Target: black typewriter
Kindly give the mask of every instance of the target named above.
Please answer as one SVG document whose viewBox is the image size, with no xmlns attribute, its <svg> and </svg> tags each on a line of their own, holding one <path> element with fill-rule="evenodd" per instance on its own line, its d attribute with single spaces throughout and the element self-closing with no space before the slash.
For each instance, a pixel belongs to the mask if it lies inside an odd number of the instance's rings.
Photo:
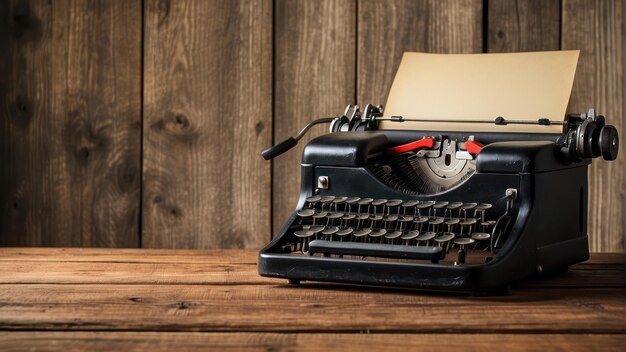
<svg viewBox="0 0 626 352">
<path fill-rule="evenodd" d="M 474 133 L 379 129 L 378 124 L 384 120 L 400 124 L 409 119 L 398 116 L 384 117 L 382 106 L 367 105 L 362 112 L 358 106 L 349 106 L 341 117 L 318 119 L 305 127 L 300 134 L 264 151 L 262 155 L 268 160 L 292 148 L 313 124 L 331 122 L 331 133 L 313 139 L 303 148 L 301 190 L 296 210 L 271 243 L 260 252 L 258 268 L 260 275 L 288 279 L 291 284 L 305 280 L 463 292 L 482 294 L 501 291 L 514 282 L 530 276 L 566 270 L 568 266 L 588 259 L 587 216 L 587 167 L 595 156 L 614 161 L 618 151 L 618 132 L 592 109 L 580 115 L 569 115 L 565 121 L 558 122 L 542 119 L 532 122 L 507 120 L 500 116 L 489 123 L 496 125 L 522 123 L 545 125 L 556 123 L 566 124 L 565 133 L 557 134 L 478 132 Z"/>
</svg>

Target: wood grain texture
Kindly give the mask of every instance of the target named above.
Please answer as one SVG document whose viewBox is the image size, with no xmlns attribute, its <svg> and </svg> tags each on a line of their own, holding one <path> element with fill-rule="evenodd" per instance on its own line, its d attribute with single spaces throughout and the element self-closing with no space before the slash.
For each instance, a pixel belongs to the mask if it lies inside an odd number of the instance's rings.
<svg viewBox="0 0 626 352">
<path fill-rule="evenodd" d="M 283 285 L 286 280 L 262 278 L 258 275 L 257 262 L 258 253 L 254 250 L 207 250 L 201 251 L 179 250 L 142 250 L 132 249 L 110 251 L 95 249 L 55 249 L 31 248 L 25 249 L 9 248 L 0 250 L 0 284 L 53 284 L 57 283 L 68 284 L 178 284 L 263 285 Z M 522 282 L 515 285 L 515 290 L 567 287 L 606 288 L 626 288 L 626 256 L 619 254 L 594 254 L 589 262 L 573 265 L 567 273 Z"/>
<path fill-rule="evenodd" d="M 144 141 L 143 246 L 153 248 L 232 248 L 257 247 L 265 243 L 270 236 L 270 165 L 260 158 L 259 151 L 271 143 L 272 107 L 271 93 L 272 55 L 271 33 L 272 23 L 272 9 L 270 0 L 240 1 L 218 0 L 205 1 L 175 0 L 151 1 L 145 2 L 144 111 Z"/>
<path fill-rule="evenodd" d="M 338 332 L 369 330 L 373 332 L 490 332 L 495 331 L 512 333 L 535 332 L 551 333 L 574 332 L 599 333 L 626 333 L 626 304 L 623 291 L 612 288 L 593 288 L 528 290 L 511 296 L 474 298 L 470 297 L 363 288 L 348 288 L 325 284 L 305 284 L 300 287 L 257 285 L 130 285 L 84 284 L 76 285 L 58 284 L 5 284 L 0 287 L 0 329 L 28 330 L 103 330 L 284 331 L 299 332 L 328 330 Z"/>
<path fill-rule="evenodd" d="M 356 0 L 293 1 L 279 0 L 276 3 L 275 25 L 274 90 L 274 141 L 277 143 L 298 133 L 302 127 L 315 118 L 335 116 L 343 112 L 346 105 L 355 103 L 355 66 L 356 54 L 355 50 L 356 32 Z M 300 165 L 303 146 L 311 139 L 328 132 L 328 125 L 315 126 L 300 142 L 298 146 L 273 161 L 273 231 L 280 229 L 293 211 L 300 192 Z"/>
<path fill-rule="evenodd" d="M 390 87 L 400 62 L 403 52 L 410 51 L 445 53 L 466 53 L 481 52 L 483 46 L 482 39 L 482 0 L 464 0 L 460 1 L 444 0 L 396 0 L 390 1 L 360 0 L 358 8 L 359 13 L 358 30 L 358 68 L 357 99 L 360 104 L 385 104 Z"/>
<path fill-rule="evenodd" d="M 560 0 L 488 0 L 488 39 L 487 48 L 488 52 L 512 52 L 529 51 L 560 50 Z"/>
<path fill-rule="evenodd" d="M 0 7 L 1 26 L 0 31 L 0 140 L 0 245 L 135 247 L 139 244 L 140 137 L 141 57 L 141 1 L 3 1 Z"/>
<path fill-rule="evenodd" d="M 580 49 L 581 52 L 568 111 L 583 112 L 593 106 L 598 113 L 605 115 L 608 123 L 614 125 L 624 139 L 625 134 L 624 113 L 624 87 L 625 81 L 623 61 L 623 25 L 624 1 L 589 1 L 564 0 L 562 7 L 562 49 Z M 590 239 L 590 250 L 598 252 L 622 252 L 624 248 L 624 216 L 626 209 L 624 204 L 625 186 L 625 153 L 621 150 L 616 161 L 610 162 L 595 159 L 589 170 L 589 207 L 588 232 Z"/>
<path fill-rule="evenodd" d="M 412 351 L 416 350 L 441 351 L 482 351 L 494 349 L 510 351 L 544 350 L 581 351 L 619 351 L 620 346 L 626 344 L 626 335 L 592 334 L 573 335 L 569 334 L 380 334 L 358 334 L 308 333 L 304 334 L 290 333 L 283 334 L 271 333 L 235 333 L 167 332 L 0 332 L 0 349 L 7 352 L 20 351 L 27 349 L 42 351 L 129 351 L 148 351 L 153 352 L 178 350 L 183 351 L 205 351 L 209 350 L 230 351 L 325 351 L 333 350 L 350 351 Z"/>
</svg>

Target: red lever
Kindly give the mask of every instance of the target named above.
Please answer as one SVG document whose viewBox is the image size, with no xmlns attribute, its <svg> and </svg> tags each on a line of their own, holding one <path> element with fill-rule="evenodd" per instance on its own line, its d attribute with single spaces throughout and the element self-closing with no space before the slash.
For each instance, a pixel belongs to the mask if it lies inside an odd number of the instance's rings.
<svg viewBox="0 0 626 352">
<path fill-rule="evenodd" d="M 394 155 L 406 152 L 424 148 L 432 148 L 434 145 L 434 138 L 423 138 L 416 141 L 401 145 L 389 148 L 385 152 L 386 155 Z"/>
<path fill-rule="evenodd" d="M 477 155 L 481 150 L 484 146 L 483 144 L 477 141 L 465 141 L 464 145 L 468 153 L 472 155 Z"/>
</svg>

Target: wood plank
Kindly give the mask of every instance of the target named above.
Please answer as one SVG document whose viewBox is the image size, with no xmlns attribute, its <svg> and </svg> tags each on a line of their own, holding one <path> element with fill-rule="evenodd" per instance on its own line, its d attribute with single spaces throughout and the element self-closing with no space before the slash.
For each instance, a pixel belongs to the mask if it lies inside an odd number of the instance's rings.
<svg viewBox="0 0 626 352">
<path fill-rule="evenodd" d="M 593 106 L 597 112 L 606 116 L 608 123 L 614 125 L 621 133 L 623 139 L 625 129 L 624 118 L 624 87 L 625 81 L 623 61 L 623 14 L 625 5 L 623 1 L 593 1 L 563 0 L 562 11 L 562 49 L 581 49 L 573 91 L 568 110 L 574 112 L 582 112 Z M 624 244 L 624 199 L 626 160 L 625 153 L 619 153 L 617 161 L 609 162 L 595 160 L 589 170 L 589 215 L 588 229 L 591 251 L 602 252 L 624 252 Z"/>
<path fill-rule="evenodd" d="M 613 289 L 579 289 L 573 290 L 553 289 L 529 290 L 523 295 L 517 295 L 481 298 L 438 294 L 416 294 L 412 292 L 354 288 L 338 290 L 335 285 L 307 284 L 303 287 L 255 285 L 236 286 L 226 285 L 34 285 L 2 285 L 0 292 L 0 329 L 23 330 L 93 330 L 242 331 L 284 331 L 295 332 L 331 330 L 335 332 L 355 332 L 367 330 L 374 332 L 450 332 L 569 333 L 626 333 L 626 303 L 623 292 Z"/>
<path fill-rule="evenodd" d="M 0 120 L 0 161 L 0 245 L 136 247 L 139 242 L 140 147 L 141 49 L 141 1 L 15 1 L 2 1 L 0 8 L 3 17 L 0 44 Z"/>
<path fill-rule="evenodd" d="M 488 52 L 512 52 L 529 51 L 560 50 L 560 0 L 489 0 L 488 5 L 488 43 L 487 48 Z"/>
<path fill-rule="evenodd" d="M 176 0 L 168 1 L 152 1 L 146 1 L 145 12 L 144 117 L 144 149 L 143 246 L 151 248 L 240 248 L 261 246 L 270 238 L 270 165 L 261 159 L 258 152 L 271 143 L 272 110 L 271 105 L 272 8 L 270 0 L 246 1 L 213 0 L 209 1 Z"/>
<path fill-rule="evenodd" d="M 311 120 L 321 117 L 336 116 L 342 113 L 346 105 L 355 103 L 355 82 L 356 0 L 344 0 L 304 1 L 300 2 L 276 0 L 275 33 L 274 140 L 275 144 L 296 134 Z M 273 234 L 280 229 L 294 210 L 300 191 L 300 166 L 303 147 L 309 140 L 328 131 L 328 125 L 315 126 L 300 142 L 298 146 L 273 161 Z"/>
<path fill-rule="evenodd" d="M 0 249 L 0 283 L 28 284 L 32 283 L 87 284 L 198 284 L 202 285 L 215 284 L 254 284 L 283 285 L 285 280 L 264 278 L 259 276 L 257 270 L 257 252 L 253 250 L 192 251 L 188 250 L 119 250 L 104 252 L 97 249 L 78 249 L 66 250 L 60 249 L 39 251 L 35 249 Z M 515 285 L 514 294 L 523 294 L 528 289 L 567 287 L 605 287 L 622 288 L 626 287 L 626 256 L 619 254 L 593 255 L 592 261 L 572 266 L 568 272 L 522 282 Z"/>
<path fill-rule="evenodd" d="M 384 104 L 392 82 L 404 51 L 413 51 L 447 53 L 469 53 L 482 51 L 482 0 L 465 0 L 461 1 L 451 0 L 396 0 L 390 1 L 360 0 L 358 8 L 359 15 L 358 28 L 358 66 L 357 101 L 361 104 Z"/>
<path fill-rule="evenodd" d="M 352 351 L 375 350 L 396 351 L 423 350 L 483 351 L 493 349 L 496 345 L 498 350 L 515 351 L 526 351 L 530 348 L 540 350 L 549 350 L 556 349 L 569 351 L 618 350 L 626 343 L 626 335 L 590 334 L 402 334 L 341 334 L 325 333 L 303 334 L 289 333 L 285 334 L 269 333 L 213 333 L 191 332 L 176 333 L 164 332 L 77 332 L 0 332 L 0 349 L 5 351 L 40 350 L 50 351 L 85 350 L 94 351 L 127 350 L 156 352 L 177 350 L 190 351 L 223 350 L 266 351 L 322 351 L 333 350 Z"/>
</svg>

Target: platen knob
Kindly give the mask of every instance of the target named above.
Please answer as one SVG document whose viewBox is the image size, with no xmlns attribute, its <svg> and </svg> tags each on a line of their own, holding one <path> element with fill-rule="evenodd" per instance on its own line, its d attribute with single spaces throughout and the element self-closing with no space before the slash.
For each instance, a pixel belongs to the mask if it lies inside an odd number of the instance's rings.
<svg viewBox="0 0 626 352">
<path fill-rule="evenodd" d="M 617 158 L 619 147 L 619 141 L 617 129 L 613 126 L 609 125 L 606 125 L 601 128 L 600 134 L 598 140 L 598 146 L 601 152 L 603 159 L 608 160 L 614 160 Z"/>
</svg>

